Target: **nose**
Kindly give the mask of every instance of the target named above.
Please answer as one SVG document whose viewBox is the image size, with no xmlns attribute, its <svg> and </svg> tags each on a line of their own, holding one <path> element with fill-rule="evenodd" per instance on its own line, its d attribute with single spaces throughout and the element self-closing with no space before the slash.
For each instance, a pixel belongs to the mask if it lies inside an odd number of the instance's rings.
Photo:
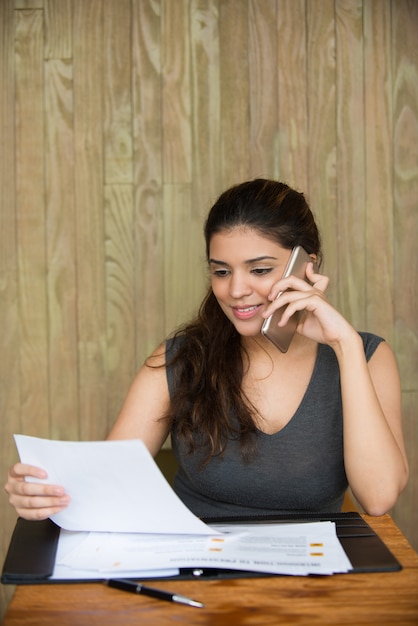
<svg viewBox="0 0 418 626">
<path fill-rule="evenodd" d="M 240 272 L 234 272 L 231 276 L 229 287 L 230 294 L 234 299 L 238 299 L 251 294 L 252 292 L 252 288 L 247 276 L 244 275 Z"/>
</svg>

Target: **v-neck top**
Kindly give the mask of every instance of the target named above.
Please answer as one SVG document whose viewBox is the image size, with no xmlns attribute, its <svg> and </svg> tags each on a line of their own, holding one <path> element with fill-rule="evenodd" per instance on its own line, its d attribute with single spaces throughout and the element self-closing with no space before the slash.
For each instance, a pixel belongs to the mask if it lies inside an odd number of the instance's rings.
<svg viewBox="0 0 418 626">
<path fill-rule="evenodd" d="M 174 489 L 183 502 L 199 517 L 234 516 L 313 512 L 328 513 L 340 511 L 348 484 L 344 466 L 343 443 L 343 421 L 339 366 L 334 351 L 328 346 L 320 344 L 310 382 L 299 406 L 290 421 L 279 431 L 273 434 L 257 431 L 257 452 L 253 461 L 247 462 L 242 458 L 239 440 L 232 438 L 228 441 L 223 455 L 214 457 L 202 468 L 203 453 L 199 452 L 189 455 L 184 445 L 176 435 L 175 424 L 171 434 L 173 451 L 179 466 L 174 482 Z M 366 357 L 368 361 L 383 339 L 370 333 L 359 333 L 362 338 Z M 174 379 L 172 368 L 167 367 L 167 377 L 170 395 L 173 391 Z M 167 351 L 175 350 L 171 339 L 167 341 Z"/>
</svg>

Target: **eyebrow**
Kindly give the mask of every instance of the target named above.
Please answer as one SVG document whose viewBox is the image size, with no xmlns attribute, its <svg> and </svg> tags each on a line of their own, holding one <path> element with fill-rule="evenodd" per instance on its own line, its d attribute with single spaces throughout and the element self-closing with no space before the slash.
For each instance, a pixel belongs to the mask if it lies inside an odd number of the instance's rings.
<svg viewBox="0 0 418 626">
<path fill-rule="evenodd" d="M 265 255 L 267 256 L 262 256 L 251 259 L 249 259 L 245 261 L 244 262 L 249 265 L 258 262 L 268 260 L 277 260 L 277 258 L 273 256 L 269 256 Z M 223 265 L 227 266 L 229 265 L 227 262 L 210 258 L 209 261 L 210 264 Z"/>
</svg>

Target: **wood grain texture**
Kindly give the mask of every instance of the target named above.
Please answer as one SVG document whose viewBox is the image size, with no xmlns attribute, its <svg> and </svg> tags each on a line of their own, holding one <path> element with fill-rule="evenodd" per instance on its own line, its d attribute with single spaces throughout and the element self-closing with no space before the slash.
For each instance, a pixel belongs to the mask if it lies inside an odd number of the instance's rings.
<svg viewBox="0 0 418 626">
<path fill-rule="evenodd" d="M 45 0 L 44 22 L 45 24 L 45 59 L 72 59 L 72 45 L 73 39 L 72 16 L 72 0 L 61 0 L 58 2 L 55 0 Z"/>
<path fill-rule="evenodd" d="M 131 45 L 130 28 L 132 16 L 130 0 L 120 0 L 116 3 L 112 0 L 105 0 L 103 10 L 104 28 L 103 37 L 105 49 L 104 54 L 103 83 L 105 183 L 110 184 L 121 184 L 132 183 L 133 177 L 132 146 L 132 113 L 131 90 Z"/>
<path fill-rule="evenodd" d="M 393 101 L 393 165 L 394 273 L 394 346 L 399 365 L 403 391 L 404 423 L 406 442 L 409 455 L 411 477 L 407 487 L 397 504 L 395 513 L 402 528 L 408 528 L 408 536 L 416 545 L 418 524 L 413 522 L 417 516 L 418 480 L 418 442 L 417 423 L 418 363 L 418 257 L 416 253 L 416 243 L 418 235 L 418 214 L 417 209 L 418 187 L 418 42 L 415 35 L 418 25 L 418 3 L 403 1 L 392 5 L 392 79 Z"/>
<path fill-rule="evenodd" d="M 336 93 L 336 58 L 335 13 L 334 0 L 313 0 L 307 4 L 307 77 L 308 123 L 308 186 L 306 192 L 320 228 L 324 254 L 322 271 L 330 277 L 330 286 L 328 290 L 328 298 L 338 307 L 337 292 L 338 260 L 340 249 L 338 237 L 337 194 L 337 181 L 336 162 L 337 140 L 336 115 L 337 106 Z"/>
<path fill-rule="evenodd" d="M 221 104 L 220 108 L 221 122 L 221 143 L 219 156 L 221 167 L 221 188 L 218 193 L 230 186 L 248 178 L 250 162 L 249 155 L 250 89 L 249 78 L 248 39 L 248 3 L 237 0 L 220 0 L 219 18 L 220 32 L 220 72 Z"/>
<path fill-rule="evenodd" d="M 192 167 L 191 154 L 191 104 L 190 81 L 190 56 L 189 52 L 190 42 L 190 24 L 188 8 L 188 2 L 184 0 L 179 0 L 175 2 L 163 2 L 161 17 L 162 83 L 162 121 L 163 143 L 163 164 L 164 180 L 169 184 L 177 184 L 190 183 Z M 173 36 L 174 33 L 181 34 L 184 36 Z"/>
<path fill-rule="evenodd" d="M 278 178 L 279 172 L 279 156 L 278 152 L 280 129 L 278 133 L 278 84 L 280 73 L 278 69 L 277 4 L 274 0 L 263 1 L 252 0 L 249 3 L 249 12 L 248 16 L 249 26 L 248 40 L 249 78 L 249 102 L 250 110 L 249 131 L 250 153 L 250 177 Z"/>
<path fill-rule="evenodd" d="M 337 70 L 336 79 L 337 101 L 337 134 L 338 138 L 337 157 L 337 188 L 338 236 L 340 250 L 344 250 L 344 254 L 338 254 L 338 306 L 345 316 L 359 329 L 365 328 L 366 274 L 366 252 L 365 243 L 366 221 L 365 205 L 364 118 L 364 96 L 362 34 L 363 26 L 362 1 L 343 1 L 336 3 L 336 52 Z"/>
<path fill-rule="evenodd" d="M 330 276 L 329 298 L 357 328 L 382 334 L 393 347 L 400 367 L 411 478 L 394 511 L 395 519 L 417 548 L 418 435 L 415 428 L 418 360 L 418 258 L 416 253 L 418 178 L 418 2 L 410 0 L 123 0 L 2 0 L 0 6 L 0 322 L 2 328 L 0 372 L 0 460 L 2 476 L 16 457 L 12 436 L 14 432 L 70 439 L 101 439 L 114 420 L 136 369 L 167 333 L 195 312 L 207 284 L 202 228 L 208 209 L 225 187 L 255 176 L 278 177 L 306 192 L 324 236 L 324 272 Z M 14 518 L 4 493 L 0 514 L 0 545 L 4 555 Z"/>
<path fill-rule="evenodd" d="M 191 6 L 191 38 L 190 49 L 191 63 L 192 131 L 193 152 L 192 167 L 192 192 L 193 214 L 197 213 L 203 221 L 209 207 L 213 203 L 220 191 L 221 167 L 220 159 L 221 131 L 220 38 L 219 8 L 218 0 L 193 0 Z"/>
<path fill-rule="evenodd" d="M 378 334 L 385 334 L 385 339 L 393 345 L 394 312 L 393 305 L 394 284 L 395 280 L 392 254 L 385 253 L 392 250 L 394 238 L 393 189 L 392 164 L 392 149 L 386 138 L 393 135 L 392 111 L 393 107 L 390 87 L 392 79 L 392 69 L 388 59 L 392 59 L 390 33 L 391 1 L 380 2 L 377 0 L 364 5 L 364 28 L 365 44 L 364 48 L 365 114 L 365 167 L 367 276 L 373 277 L 366 285 L 366 324 Z M 380 306 L 382 301 L 389 303 L 384 307 Z"/>
<path fill-rule="evenodd" d="M 78 286 L 77 300 L 79 364 L 80 431 L 82 439 L 102 439 L 106 433 L 105 324 L 105 277 L 104 233 L 103 144 L 103 83 L 102 79 L 103 61 L 103 8 L 101 0 L 95 0 L 85 3 L 81 0 L 75 0 L 73 4 L 75 32 L 77 36 L 74 46 L 74 101 L 75 189 L 77 282 Z"/>
<path fill-rule="evenodd" d="M 3 481 L 8 467 L 17 460 L 17 453 L 13 441 L 13 434 L 20 429 L 20 381 L 18 283 L 18 262 L 15 177 L 16 172 L 15 113 L 15 96 L 14 85 L 15 73 L 13 11 L 13 0 L 6 0 L 0 3 L 0 184 L 0 326 L 2 330 L 1 339 L 0 380 L 0 469 Z M 4 492 L 0 498 L 0 560 L 3 561 L 15 523 L 16 516 L 13 509 L 8 504 Z M 13 592 L 13 587 L 0 586 L 0 622 Z"/>
<path fill-rule="evenodd" d="M 394 295 L 395 321 L 395 342 L 404 389 L 409 391 L 418 389 L 418 329 L 417 325 L 418 313 L 418 256 L 415 250 L 418 232 L 417 200 L 418 194 L 418 65 L 412 61 L 418 54 L 418 46 L 415 30 L 418 25 L 418 5 L 414 2 L 402 1 L 392 7 L 393 21 L 393 59 L 394 75 L 393 79 L 394 115 L 393 140 L 394 206 L 395 231 L 394 235 L 395 255 L 394 260 L 396 281 Z M 409 28 L 405 28 L 405 23 L 409 23 Z"/>
<path fill-rule="evenodd" d="M 76 439 L 80 438 L 78 390 L 77 314 L 76 243 L 74 172 L 74 139 L 73 124 L 74 120 L 73 97 L 73 66 L 70 60 L 51 60 L 45 62 L 45 112 L 49 121 L 45 130 L 46 209 L 47 261 L 48 326 L 50 405 L 53 415 L 51 422 L 50 431 L 54 438 L 63 439 Z"/>
<path fill-rule="evenodd" d="M 134 264 L 133 194 L 132 185 L 109 185 L 105 187 L 106 291 L 106 330 L 107 430 L 111 428 L 121 408 L 127 389 L 132 381 L 136 371 L 135 355 Z"/>
<path fill-rule="evenodd" d="M 15 21 L 16 115 L 16 206 L 18 257 L 18 291 L 20 334 L 19 344 L 21 383 L 21 429 L 29 434 L 47 435 L 49 428 L 49 395 L 47 328 L 46 259 L 45 251 L 46 239 L 46 225 L 44 199 L 44 165 L 41 156 L 44 152 L 43 117 L 43 16 L 40 10 L 17 11 Z"/>
<path fill-rule="evenodd" d="M 305 0 L 279 0 L 277 11 L 277 47 L 278 103 L 279 152 L 279 178 L 300 191 L 308 191 L 308 138 L 307 131 L 308 127 L 307 88 L 307 49 L 305 7 Z"/>
<path fill-rule="evenodd" d="M 163 164 L 163 146 L 161 77 L 162 67 L 160 4 L 152 1 L 135 0 L 133 4 L 133 58 L 132 62 L 133 82 L 133 99 L 134 117 L 133 121 L 134 153 L 134 223 L 135 243 L 134 247 L 135 281 L 135 314 L 137 367 L 164 338 L 164 314 L 162 293 L 164 289 L 164 253 L 162 194 Z"/>
<path fill-rule="evenodd" d="M 418 455 L 417 451 L 418 431 L 418 421 L 416 417 L 417 413 L 418 391 L 404 391 L 402 395 L 402 400 L 404 423 L 404 430 L 406 446 L 409 462 L 411 478 L 406 488 L 394 508 L 393 515 L 401 529 L 406 529 L 408 539 L 413 546 L 418 546 L 418 524 L 414 523 L 416 519 L 418 496 L 418 481 L 415 479 L 418 474 Z"/>
</svg>

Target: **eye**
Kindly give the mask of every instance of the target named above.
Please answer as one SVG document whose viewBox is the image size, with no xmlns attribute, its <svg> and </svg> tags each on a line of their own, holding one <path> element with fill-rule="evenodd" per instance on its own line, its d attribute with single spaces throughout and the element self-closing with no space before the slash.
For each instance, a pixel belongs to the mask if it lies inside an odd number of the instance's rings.
<svg viewBox="0 0 418 626">
<path fill-rule="evenodd" d="M 258 276 L 262 276 L 267 274 L 271 272 L 273 268 L 271 267 L 256 267 L 258 268 L 254 268 L 250 271 L 254 274 Z"/>
<path fill-rule="evenodd" d="M 212 271 L 212 275 L 216 277 L 221 278 L 228 276 L 230 273 L 230 271 L 224 268 L 222 269 L 217 269 Z"/>
</svg>

